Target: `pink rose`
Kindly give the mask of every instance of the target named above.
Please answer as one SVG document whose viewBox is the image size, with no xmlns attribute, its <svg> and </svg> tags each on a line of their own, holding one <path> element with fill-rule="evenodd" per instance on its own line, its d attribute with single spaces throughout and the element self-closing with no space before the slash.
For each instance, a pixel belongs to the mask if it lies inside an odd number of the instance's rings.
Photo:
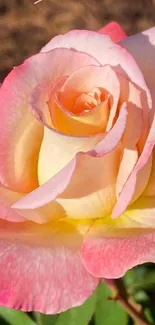
<svg viewBox="0 0 155 325">
<path fill-rule="evenodd" d="M 153 149 L 155 141 L 155 121 L 154 116 L 155 94 L 154 88 L 155 82 L 154 70 L 155 66 L 155 28 L 127 39 L 122 29 L 114 22 L 98 32 L 84 31 L 72 31 L 65 35 L 55 37 L 43 48 L 42 52 L 28 59 L 20 66 L 14 68 L 2 84 L 0 92 L 0 208 L 1 213 L 0 262 L 0 305 L 27 310 L 35 310 L 48 313 L 56 313 L 81 304 L 90 296 L 101 278 L 119 278 L 131 267 L 146 262 L 155 262 L 155 158 Z M 121 46 L 114 42 L 120 41 Z M 104 34 L 109 34 L 112 38 Z"/>
</svg>

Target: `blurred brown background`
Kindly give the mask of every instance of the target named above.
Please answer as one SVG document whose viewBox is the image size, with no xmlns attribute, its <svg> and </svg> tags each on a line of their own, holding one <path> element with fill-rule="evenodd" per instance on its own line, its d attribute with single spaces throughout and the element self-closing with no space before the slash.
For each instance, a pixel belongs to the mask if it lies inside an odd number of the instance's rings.
<svg viewBox="0 0 155 325">
<path fill-rule="evenodd" d="M 155 25 L 155 0 L 43 0 L 34 6 L 34 0 L 0 0 L 0 80 L 2 80 L 11 69 L 12 67 L 21 63 L 24 59 L 40 50 L 40 48 L 54 36 L 61 33 L 65 33 L 72 29 L 84 29 L 97 30 L 110 21 L 115 20 L 120 23 L 128 35 L 144 30 L 154 25 Z"/>
</svg>

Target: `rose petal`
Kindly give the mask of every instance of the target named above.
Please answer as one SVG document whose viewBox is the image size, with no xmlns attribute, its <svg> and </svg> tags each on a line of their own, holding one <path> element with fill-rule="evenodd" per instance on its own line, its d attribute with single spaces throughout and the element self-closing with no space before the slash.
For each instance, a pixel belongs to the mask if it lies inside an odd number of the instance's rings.
<svg viewBox="0 0 155 325">
<path fill-rule="evenodd" d="M 15 203 L 12 207 L 16 209 L 22 210 L 25 209 L 33 209 L 41 207 L 56 199 L 59 194 L 63 192 L 70 181 L 71 178 L 76 165 L 76 157 L 74 157 L 64 168 L 51 179 L 44 184 L 25 196 L 20 200 Z"/>
<path fill-rule="evenodd" d="M 107 65 L 118 67 L 120 66 L 132 81 L 136 83 L 139 87 L 145 90 L 147 94 L 149 102 L 149 106 L 151 107 L 151 99 L 150 94 L 142 74 L 138 66 L 133 58 L 130 53 L 120 46 L 116 44 L 106 35 L 95 32 L 84 30 L 76 30 L 68 33 L 64 35 L 57 36 L 50 41 L 44 48 L 43 46 L 42 52 L 45 52 L 55 48 L 61 48 L 61 47 L 74 49 L 78 51 L 84 52 L 89 54 L 93 57 L 102 65 Z"/>
<path fill-rule="evenodd" d="M 118 102 L 120 94 L 120 87 L 119 80 L 116 73 L 109 65 L 102 67 L 93 66 L 81 68 L 76 71 L 67 79 L 62 88 L 62 93 L 60 93 L 60 103 L 66 108 L 71 110 L 73 104 L 75 100 L 75 95 L 79 93 L 88 93 L 99 87 L 105 89 L 112 97 L 112 102 L 108 124 L 108 132 L 112 125 L 117 109 Z"/>
<path fill-rule="evenodd" d="M 1 222 L 0 227 L 0 305 L 11 308 L 20 309 L 24 311 L 38 311 L 43 313 L 52 314 L 59 313 L 69 308 L 80 305 L 90 296 L 98 284 L 98 280 L 89 274 L 84 267 L 79 256 L 79 251 L 83 237 L 78 232 L 74 226 L 60 222 L 51 223 L 46 226 L 42 226 L 25 223 L 16 225 L 9 222 Z"/>
<path fill-rule="evenodd" d="M 132 222 L 136 222 L 140 229 L 141 227 L 146 228 L 155 228 L 155 202 L 154 197 L 150 197 L 144 196 L 146 194 L 142 193 L 145 194 L 142 196 L 131 205 L 129 207 L 125 213 L 126 218 L 128 218 L 128 222 L 130 223 Z"/>
<path fill-rule="evenodd" d="M 54 219 L 62 219 L 66 216 L 64 211 L 62 207 L 55 200 L 60 193 L 63 192 L 70 181 L 71 177 L 76 165 L 76 156 L 71 162 L 54 177 L 40 187 L 37 188 L 29 194 L 18 200 L 11 207 L 16 210 L 20 215 L 25 217 L 26 219 L 31 220 L 37 223 L 45 223 L 50 221 Z"/>
<path fill-rule="evenodd" d="M 43 130 L 42 126 L 39 123 L 33 116 L 28 105 L 27 104 L 26 97 L 30 87 L 29 83 L 32 77 L 25 65 L 23 65 L 13 70 L 5 80 L 0 90 L 0 149 L 0 182 L 5 186 L 15 191 L 27 192 L 33 190 L 38 185 L 37 174 L 37 158 L 41 142 Z M 31 141 L 32 137 L 34 141 Z M 26 146 L 27 150 L 24 150 Z M 31 163 L 33 159 L 33 164 Z"/>
<path fill-rule="evenodd" d="M 15 192 L 12 191 L 6 188 L 1 185 L 0 186 L 0 219 L 3 219 L 15 222 L 20 222 L 26 220 L 22 216 L 15 211 L 11 209 L 12 204 L 21 198 L 23 195 L 19 193 Z"/>
<path fill-rule="evenodd" d="M 33 220 L 37 222 L 45 222 L 51 218 L 52 220 L 52 215 L 56 217 L 57 209 L 54 210 L 50 217 L 50 208 L 52 208 L 51 203 L 62 193 L 63 193 L 70 181 L 76 166 L 78 167 L 77 156 L 72 161 L 51 179 L 41 186 L 29 194 L 25 196 L 20 200 L 16 202 L 13 206 L 17 211 L 29 219 Z M 115 190 L 114 181 L 112 187 L 111 186 L 108 176 L 114 178 L 110 168 L 110 174 L 106 172 L 106 176 L 105 181 L 103 178 L 103 187 L 107 186 L 108 187 L 102 190 L 107 193 L 106 198 L 110 201 L 108 206 L 106 201 L 107 208 L 111 207 L 115 200 L 114 196 Z M 90 178 L 90 182 L 92 182 L 91 177 L 92 170 L 96 171 L 95 166 L 95 159 L 100 159 L 91 157 L 89 159 L 91 163 L 90 166 L 90 170 L 88 169 L 88 173 L 87 177 Z M 119 158 L 115 160 L 114 158 L 108 161 L 114 165 L 112 169 L 116 175 L 118 168 Z M 96 194 L 93 196 L 96 196 L 98 204 L 101 204 L 101 200 L 99 200 L 99 196 L 103 196 L 102 201 L 104 196 L 101 192 L 100 195 Z M 101 166 L 107 165 L 108 155 L 105 159 L 106 163 L 101 159 Z M 58 214 L 58 218 L 63 218 L 64 216 L 61 210 Z M 41 218 L 39 214 L 37 218 L 37 213 L 39 213 L 43 214 L 44 211 L 44 214 Z M 111 157 L 115 156 L 115 151 L 109 156 Z M 85 158 L 83 158 L 82 161 L 85 162 Z M 42 209 L 38 210 L 39 207 L 42 207 Z M 92 165 L 92 161 L 94 161 L 94 165 Z M 84 153 L 82 157 L 85 157 Z M 63 203 L 61 207 L 64 207 Z M 35 210 L 33 215 L 33 209 Z M 83 218 L 82 214 L 80 217 Z M 71 189 L 72 193 L 73 195 L 73 191 Z M 44 209 L 45 207 L 46 215 Z M 85 169 L 82 171 L 85 172 Z M 75 208 L 74 213 L 75 215 Z"/>
<path fill-rule="evenodd" d="M 120 25 L 116 22 L 111 22 L 109 23 L 105 26 L 99 30 L 97 31 L 102 34 L 102 33 L 106 35 L 109 35 L 113 41 L 117 43 L 118 42 L 123 39 L 127 36 Z"/>
<path fill-rule="evenodd" d="M 141 93 L 139 89 L 133 84 L 126 79 L 124 77 L 120 76 L 121 91 L 121 95 L 120 100 L 122 102 L 128 98 L 128 115 L 126 128 L 123 137 L 122 142 L 124 149 L 122 160 L 120 166 L 118 175 L 116 188 L 117 198 L 118 198 L 127 180 L 131 174 L 138 160 L 138 153 L 137 146 L 141 138 L 141 134 L 143 133 L 145 125 L 143 121 L 143 110 L 146 110 L 145 106 L 142 111 L 142 106 Z M 137 193 L 137 188 L 136 191 Z"/>
<path fill-rule="evenodd" d="M 102 133 L 105 131 L 109 115 L 109 106 L 108 99 L 90 111 L 83 114 L 84 115 L 76 116 L 68 112 L 63 108 L 59 102 L 55 102 L 52 98 L 50 102 L 51 115 L 54 126 L 60 131 L 69 135 L 76 136 L 87 136 Z"/>
<path fill-rule="evenodd" d="M 120 44 L 130 52 L 136 60 L 143 74 L 152 97 L 154 110 L 155 110 L 155 94 L 154 89 L 155 81 L 155 77 L 154 73 L 151 72 L 155 70 L 155 62 L 154 58 L 155 54 L 155 27 L 152 28 L 136 35 L 129 37 L 128 37 L 120 42 Z"/>
<path fill-rule="evenodd" d="M 144 195 L 149 196 L 155 196 L 155 148 L 153 151 L 152 158 L 153 156 L 152 163 L 151 173 L 150 176 L 149 181 L 146 188 L 144 192 Z"/>
<path fill-rule="evenodd" d="M 118 77 L 120 81 L 121 92 L 120 99 L 120 103 L 128 102 L 128 116 L 126 129 L 122 140 L 125 147 L 129 149 L 134 149 L 138 142 L 140 138 L 142 132 L 142 128 L 144 127 L 143 117 L 144 113 L 146 116 L 147 106 L 147 101 L 142 100 L 142 93 L 135 84 L 132 83 L 124 77 L 120 75 L 118 75 Z M 132 128 L 132 133 L 131 131 Z"/>
<path fill-rule="evenodd" d="M 21 214 L 28 215 L 28 219 L 33 217 L 29 217 L 32 209 L 35 209 L 44 206 L 49 203 L 55 200 L 65 189 L 69 183 L 76 166 L 77 160 L 76 155 L 63 169 L 52 178 L 44 184 L 20 200 L 16 202 L 13 206 L 17 211 L 21 210 Z M 115 126 L 114 130 L 112 129 L 109 134 L 113 132 L 115 136 L 112 136 L 112 142 L 110 140 L 110 148 L 109 145 L 109 140 L 110 136 L 108 134 L 100 145 L 98 149 L 98 147 L 93 151 L 89 153 L 92 155 L 104 155 L 111 151 L 117 146 L 119 142 L 125 127 L 126 119 L 127 116 L 126 111 L 126 105 L 124 104 L 120 113 L 117 124 Z M 39 214 L 39 218 L 35 217 L 36 222 L 42 222 Z M 94 147 L 94 137 L 92 138 L 89 137 L 89 147 L 90 145 L 90 139 L 93 139 L 92 143 Z M 55 134 L 49 131 L 46 127 L 45 132 L 48 130 L 50 135 Z M 48 150 L 48 146 L 46 146 L 46 151 Z M 52 141 L 49 141 L 49 142 L 51 146 Z M 117 130 L 118 128 L 118 132 L 114 132 Z M 67 142 L 66 145 L 70 145 Z M 51 162 L 52 160 L 52 155 L 51 156 Z M 115 143 L 113 140 L 115 138 Z M 50 153 L 52 154 L 52 149 Z M 49 139 L 51 139 L 49 135 Z M 63 148 L 66 149 L 66 147 Z"/>
<path fill-rule="evenodd" d="M 107 278 L 112 279 L 122 277 L 128 269 L 130 269 L 135 266 L 147 262 L 155 262 L 155 232 L 151 231 L 148 229 L 143 230 L 135 229 L 115 230 L 113 233 L 106 236 L 105 231 L 104 225 L 98 224 L 96 223 L 91 229 L 88 233 L 84 241 L 81 253 L 83 262 L 87 270 L 93 275 L 100 278 Z"/>
<path fill-rule="evenodd" d="M 32 88 L 29 97 L 29 102 L 32 107 L 34 115 L 41 121 L 44 122 L 44 121 L 48 122 L 49 116 L 47 101 L 49 100 L 49 96 L 50 92 L 56 92 L 59 87 L 61 88 L 66 78 L 76 70 L 89 65 L 100 65 L 97 61 L 89 55 L 84 53 L 80 53 L 74 50 L 69 50 L 62 48 L 60 49 L 55 49 L 46 53 L 45 57 L 38 57 L 38 69 L 41 69 L 41 67 L 45 67 L 42 70 L 42 75 L 39 80 L 38 76 L 36 76 L 38 80 L 36 86 Z M 51 65 L 49 68 L 49 61 Z M 31 64 L 32 57 L 30 62 Z"/>
<path fill-rule="evenodd" d="M 105 89 L 110 94 L 112 99 L 112 103 L 110 109 L 110 114 L 107 127 L 107 131 L 109 131 L 113 124 L 114 119 L 116 114 L 118 102 L 120 94 L 120 88 L 119 81 L 115 72 L 112 68 L 108 66 L 101 67 L 93 66 L 79 69 L 72 74 L 65 82 L 59 95 L 59 98 L 56 104 L 54 101 L 53 95 L 49 103 L 52 119 L 58 130 L 62 132 L 67 133 L 73 135 L 85 135 L 97 133 L 104 132 L 106 125 L 107 119 L 105 119 L 105 115 L 107 116 L 105 110 L 109 112 L 108 108 L 103 104 L 87 113 L 79 116 L 76 116 L 67 111 L 72 110 L 76 96 L 81 93 L 90 93 L 93 89 L 98 88 Z M 66 108 L 66 111 L 62 108 Z M 38 97 L 38 94 L 35 95 Z"/>
<path fill-rule="evenodd" d="M 44 205 L 40 207 L 36 208 L 30 208 L 32 207 L 26 208 L 19 208 L 17 207 L 16 209 L 16 204 L 18 205 L 18 201 L 20 203 L 19 199 L 12 205 L 12 209 L 11 210 L 15 212 L 15 209 L 21 219 L 23 216 L 24 220 L 29 220 L 39 224 L 44 224 L 49 222 L 53 220 L 58 220 L 63 219 L 67 216 L 66 215 L 64 210 L 59 203 L 55 201 L 51 201 L 51 202 Z"/>
<path fill-rule="evenodd" d="M 150 176 L 152 163 L 152 158 L 151 154 L 154 147 L 154 142 L 152 141 L 148 141 L 145 146 L 143 151 L 130 176 L 125 184 L 119 197 L 113 210 L 112 214 L 112 218 L 116 218 L 122 214 L 126 209 L 128 205 L 132 201 L 136 200 L 144 190 L 148 182 Z M 150 135 L 150 140 L 153 131 L 153 129 Z"/>
<path fill-rule="evenodd" d="M 118 199 L 120 194 L 122 190 L 122 189 L 133 169 L 138 159 L 138 153 L 136 149 L 130 149 L 124 148 L 124 150 L 118 173 L 116 184 L 116 195 Z"/>
<path fill-rule="evenodd" d="M 120 114 L 114 126 L 109 133 L 105 136 L 101 134 L 95 136 L 82 138 L 72 138 L 74 137 L 67 138 L 67 141 L 65 141 L 65 137 L 60 137 L 56 133 L 52 132 L 46 128 L 44 132 L 44 137 L 41 149 L 41 153 L 39 159 L 39 179 L 41 184 L 48 180 L 62 168 L 62 164 L 64 167 L 76 153 L 80 151 L 85 152 L 89 151 L 91 155 L 96 156 L 102 156 L 113 150 L 117 145 L 121 139 L 125 129 L 127 117 L 127 111 L 126 102 L 122 106 Z M 50 166 L 50 169 L 48 168 L 50 160 L 52 162 L 52 166 Z M 58 148 L 61 148 L 61 152 L 59 152 Z"/>
<path fill-rule="evenodd" d="M 81 219 L 86 218 L 104 218 L 106 215 L 111 213 L 114 204 L 116 200 L 115 193 L 115 187 L 118 170 L 120 158 L 121 149 L 119 145 L 117 148 L 110 153 L 102 157 L 95 158 L 85 154 L 79 154 L 77 157 L 77 161 L 76 168 L 74 172 L 71 180 L 68 186 L 64 192 L 57 198 L 57 202 L 63 207 L 66 213 L 67 217 L 72 218 L 77 218 Z"/>
<path fill-rule="evenodd" d="M 127 121 L 127 114 L 128 116 L 127 107 L 127 103 L 123 103 L 122 107 L 121 105 L 120 113 L 113 127 L 105 136 L 94 148 L 94 149 L 91 154 L 93 155 L 102 156 L 113 150 L 118 144 L 120 141 L 124 133 L 126 127 Z"/>
<path fill-rule="evenodd" d="M 48 51 L 49 49 L 61 47 L 74 48 L 78 50 L 83 52 L 90 53 L 95 58 L 103 65 L 108 64 L 114 66 L 120 65 L 122 69 L 126 72 L 129 78 L 141 88 L 146 91 L 149 106 L 151 109 L 151 98 L 150 93 L 147 87 L 143 77 L 136 63 L 130 54 L 116 44 L 115 44 L 105 35 L 93 32 L 85 31 L 73 31 L 63 36 L 59 36 L 55 38 L 46 45 L 43 49 L 43 51 Z M 138 170 L 140 170 L 148 159 L 151 153 L 154 144 L 148 144 L 148 147 L 142 156 L 142 160 L 138 164 Z M 130 193 L 123 203 L 124 196 L 122 202 L 123 206 L 126 208 L 127 204 L 127 200 L 129 204 L 134 191 L 136 181 L 136 177 L 134 174 L 134 180 L 130 182 L 132 183 L 125 194 Z M 122 206 L 120 209 L 121 213 L 123 211 Z M 151 135 L 150 139 L 153 139 L 153 135 Z M 147 153 L 146 159 L 143 159 Z"/>
<path fill-rule="evenodd" d="M 43 184 L 55 175 L 70 162 L 73 158 L 79 151 L 86 152 L 93 149 L 96 144 L 102 139 L 104 135 L 102 134 L 95 135 L 86 137 L 75 137 L 62 134 L 51 129 L 44 127 L 44 136 L 40 152 L 39 159 L 38 169 L 39 179 L 39 184 Z"/>
</svg>

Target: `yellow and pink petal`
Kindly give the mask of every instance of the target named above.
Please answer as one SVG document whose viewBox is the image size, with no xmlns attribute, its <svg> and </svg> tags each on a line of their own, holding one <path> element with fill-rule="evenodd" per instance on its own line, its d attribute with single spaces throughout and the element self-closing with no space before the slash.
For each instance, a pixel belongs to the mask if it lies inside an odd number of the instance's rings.
<svg viewBox="0 0 155 325">
<path fill-rule="evenodd" d="M 92 293 L 95 289 L 98 283 L 98 279 L 91 275 L 85 268 L 80 257 L 80 248 L 82 243 L 83 237 L 77 230 L 75 226 L 61 222 L 54 222 L 47 225 L 36 225 L 33 223 L 13 223 L 0 220 L 0 305 L 11 308 L 20 309 L 24 311 L 38 311 L 43 313 L 52 314 L 59 313 L 69 308 L 81 305 Z"/>
<path fill-rule="evenodd" d="M 101 278 L 105 278 L 112 279 L 122 277 L 128 269 L 130 269 L 135 266 L 141 264 L 148 262 L 155 262 L 155 231 L 150 229 L 133 229 L 135 228 L 127 229 L 119 229 L 107 230 L 103 221 L 103 225 L 99 224 L 96 222 L 89 231 L 86 236 L 82 247 L 81 254 L 84 265 L 88 271 L 94 276 Z"/>
</svg>

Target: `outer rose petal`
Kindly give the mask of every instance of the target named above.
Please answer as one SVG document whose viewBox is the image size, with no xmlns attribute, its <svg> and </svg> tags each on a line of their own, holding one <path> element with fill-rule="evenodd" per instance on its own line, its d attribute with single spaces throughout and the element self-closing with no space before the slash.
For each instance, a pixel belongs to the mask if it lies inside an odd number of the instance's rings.
<svg viewBox="0 0 155 325">
<path fill-rule="evenodd" d="M 144 190 L 148 182 L 149 178 L 151 172 L 152 158 L 151 154 L 154 147 L 155 140 L 152 141 L 152 136 L 154 132 L 155 126 L 155 122 L 154 120 L 154 124 L 151 128 L 152 132 L 150 132 L 150 142 L 149 140 L 149 136 L 147 142 L 142 153 L 131 174 L 129 178 L 125 184 L 120 195 L 114 208 L 112 214 L 112 218 L 116 218 L 122 214 L 126 209 L 129 204 L 134 200 L 138 198 L 139 196 Z"/>
<path fill-rule="evenodd" d="M 123 137 L 122 142 L 124 149 L 123 155 L 119 170 L 116 187 L 117 199 L 121 191 L 127 180 L 132 172 L 134 167 L 138 160 L 138 154 L 137 145 L 142 133 L 144 132 L 143 111 L 144 110 L 145 112 L 147 103 L 144 101 L 144 109 L 141 101 L 141 93 L 139 89 L 133 84 L 126 79 L 120 75 L 121 89 L 121 96 L 120 101 L 123 102 L 128 99 L 128 116 L 126 128 Z M 144 186 L 147 184 L 145 182 Z"/>
<path fill-rule="evenodd" d="M 93 275 L 100 278 L 109 278 L 109 279 L 122 277 L 127 270 L 137 265 L 142 264 L 146 262 L 155 262 L 155 232 L 152 232 L 148 229 L 142 230 L 136 229 L 126 230 L 116 230 L 110 235 L 106 236 L 104 226 L 98 225 L 100 226 L 94 225 L 86 237 L 81 251 L 82 257 L 83 262 L 87 270 Z"/>
<path fill-rule="evenodd" d="M 125 38 L 126 38 L 127 35 L 126 34 L 123 30 L 121 26 L 116 22 L 111 22 L 99 30 L 97 31 L 100 33 L 102 33 L 106 35 L 109 35 L 113 41 L 117 43 L 118 42 Z"/>
<path fill-rule="evenodd" d="M 30 109 L 27 104 L 26 97 L 30 87 L 29 82 L 32 77 L 29 73 L 25 66 L 19 67 L 14 69 L 8 76 L 3 83 L 0 89 L 0 162 L 0 181 L 3 185 L 16 191 L 27 192 L 32 190 L 38 185 L 37 174 L 37 159 L 43 132 L 43 128 L 33 116 Z M 31 163 L 33 159 L 33 164 Z"/>
<path fill-rule="evenodd" d="M 26 311 L 34 310 L 44 313 L 51 314 L 61 312 L 69 308 L 82 304 L 92 293 L 98 284 L 98 280 L 88 273 L 82 263 L 80 257 L 79 250 L 82 241 L 82 237 L 75 228 L 71 225 L 63 223 L 52 223 L 45 226 L 39 226 L 32 224 L 25 223 L 16 225 L 9 222 L 1 222 L 0 227 L 0 305 Z"/>
<path fill-rule="evenodd" d="M 113 150 L 118 144 L 120 142 L 125 130 L 127 122 L 127 118 L 128 114 L 127 109 L 127 104 L 128 103 L 124 102 L 120 109 L 120 113 L 116 121 L 116 122 L 112 128 L 105 136 L 94 148 L 94 153 L 92 150 L 92 155 L 102 156 Z"/>
<path fill-rule="evenodd" d="M 130 52 L 136 60 L 140 68 L 143 73 L 145 79 L 152 96 L 154 112 L 155 112 L 155 93 L 154 89 L 155 81 L 155 74 L 151 72 L 155 70 L 155 59 L 154 61 L 155 53 L 155 27 L 152 28 L 139 34 L 129 37 L 128 37 L 120 42 L 120 44 Z"/>
<path fill-rule="evenodd" d="M 142 106 L 142 103 L 141 92 L 136 85 L 132 83 L 128 80 L 122 76 L 118 76 L 120 81 L 121 86 L 121 90 L 120 103 L 124 103 L 126 101 L 128 104 L 128 117 L 126 129 L 123 137 L 123 141 L 124 147 L 128 148 L 129 149 L 135 149 L 141 135 L 144 122 L 143 121 L 143 111 L 145 112 L 147 109 L 147 101 L 145 101 Z M 131 131 L 132 128 L 132 133 Z"/>
<path fill-rule="evenodd" d="M 153 157 L 152 163 L 151 174 L 149 180 L 149 181 L 146 188 L 144 192 L 144 195 L 149 196 L 153 196 L 154 198 L 155 194 L 155 150 L 154 148 L 153 153 L 152 157 Z"/>
</svg>

